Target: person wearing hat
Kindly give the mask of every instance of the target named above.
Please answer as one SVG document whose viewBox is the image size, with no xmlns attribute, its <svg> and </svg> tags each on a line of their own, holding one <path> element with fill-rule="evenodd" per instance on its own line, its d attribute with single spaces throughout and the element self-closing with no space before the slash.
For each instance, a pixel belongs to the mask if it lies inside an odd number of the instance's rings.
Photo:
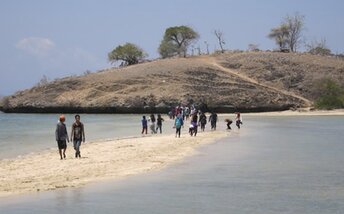
<svg viewBox="0 0 344 214">
<path fill-rule="evenodd" d="M 55 135 L 58 146 L 60 156 L 61 160 L 64 158 L 66 158 L 65 152 L 67 147 L 66 141 L 70 142 L 69 141 L 68 135 L 67 131 L 65 123 L 64 125 L 65 120 L 65 116 L 63 115 L 62 114 L 59 118 L 59 121 L 56 127 Z M 63 150 L 63 154 L 62 152 Z"/>
</svg>

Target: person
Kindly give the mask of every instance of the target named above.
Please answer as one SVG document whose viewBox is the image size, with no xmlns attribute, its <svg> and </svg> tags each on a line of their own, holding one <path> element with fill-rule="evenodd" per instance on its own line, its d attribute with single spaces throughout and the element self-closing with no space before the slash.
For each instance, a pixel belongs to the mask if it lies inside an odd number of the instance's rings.
<svg viewBox="0 0 344 214">
<path fill-rule="evenodd" d="M 174 126 L 176 129 L 176 136 L 177 138 L 177 134 L 180 139 L 181 129 L 182 125 L 183 127 L 183 121 L 181 115 L 178 115 L 175 120 L 175 122 Z"/>
<path fill-rule="evenodd" d="M 164 121 L 164 120 L 161 116 L 161 114 L 158 114 L 157 121 L 156 133 L 157 132 L 159 128 L 160 130 L 160 135 L 162 132 L 162 121 Z"/>
<path fill-rule="evenodd" d="M 226 119 L 225 121 L 227 124 L 227 129 L 230 130 L 231 130 L 230 124 L 231 125 L 233 121 L 230 119 Z"/>
<path fill-rule="evenodd" d="M 185 109 L 185 119 L 188 120 L 190 114 L 190 110 L 188 106 L 186 106 Z"/>
<path fill-rule="evenodd" d="M 192 135 L 196 136 L 197 135 L 198 127 L 198 123 L 197 125 L 198 119 L 197 112 L 194 114 L 193 115 L 191 121 L 192 129 L 190 125 L 191 130 L 189 130 L 191 136 L 194 136 Z"/>
<path fill-rule="evenodd" d="M 142 123 L 142 130 L 141 134 L 145 134 L 143 133 L 147 134 L 147 127 L 148 127 L 146 118 L 147 117 L 143 116 L 141 121 Z"/>
<path fill-rule="evenodd" d="M 199 120 L 199 122 L 201 126 L 201 129 L 204 133 L 205 129 L 205 126 L 207 122 L 207 118 L 205 114 L 203 113 L 205 112 L 201 112 Z"/>
<path fill-rule="evenodd" d="M 81 158 L 80 149 L 81 142 L 85 142 L 85 137 L 84 126 L 82 122 L 80 120 L 80 115 L 75 115 L 75 121 L 72 126 L 71 135 L 71 142 L 73 142 L 73 144 L 75 152 L 75 158 Z"/>
<path fill-rule="evenodd" d="M 65 123 L 65 117 L 66 116 L 62 115 L 59 117 L 59 121 L 56 127 L 55 136 L 58 146 L 60 156 L 61 160 L 64 158 L 66 158 L 65 152 L 67 147 L 66 141 L 70 142 L 69 141 L 68 135 Z M 63 154 L 62 152 L 63 150 Z"/>
<path fill-rule="evenodd" d="M 240 125 L 244 124 L 242 123 L 242 119 L 240 113 L 241 112 L 237 112 L 235 113 L 236 115 L 236 125 L 238 128 L 239 129 L 240 129 Z"/>
<path fill-rule="evenodd" d="M 150 116 L 149 123 L 150 121 L 150 126 L 151 134 L 153 134 L 157 133 L 155 129 L 155 124 L 156 120 L 154 114 L 151 114 Z"/>
<path fill-rule="evenodd" d="M 216 130 L 217 116 L 218 115 L 214 112 L 212 112 L 209 118 L 209 120 L 211 123 L 211 130 Z"/>
</svg>

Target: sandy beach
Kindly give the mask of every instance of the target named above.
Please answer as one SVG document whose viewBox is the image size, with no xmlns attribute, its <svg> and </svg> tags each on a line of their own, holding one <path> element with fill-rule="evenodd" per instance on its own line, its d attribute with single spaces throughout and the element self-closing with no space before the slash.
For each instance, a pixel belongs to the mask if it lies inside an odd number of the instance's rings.
<svg viewBox="0 0 344 214">
<path fill-rule="evenodd" d="M 57 148 L 12 159 L 0 160 L 0 197 L 16 194 L 40 191 L 54 190 L 59 188 L 78 187 L 91 182 L 107 179 L 119 179 L 127 176 L 161 169 L 171 164 L 181 160 L 185 157 L 194 154 L 198 146 L 203 144 L 210 143 L 229 135 L 229 132 L 223 131 L 207 131 L 209 132 L 200 133 L 195 137 L 191 137 L 185 132 L 181 137 L 176 139 L 174 135 L 158 135 L 112 140 L 106 140 L 94 142 L 87 142 L 81 146 L 81 159 L 74 158 L 74 150 L 70 142 L 66 153 L 67 157 L 64 161 L 59 159 Z"/>
</svg>

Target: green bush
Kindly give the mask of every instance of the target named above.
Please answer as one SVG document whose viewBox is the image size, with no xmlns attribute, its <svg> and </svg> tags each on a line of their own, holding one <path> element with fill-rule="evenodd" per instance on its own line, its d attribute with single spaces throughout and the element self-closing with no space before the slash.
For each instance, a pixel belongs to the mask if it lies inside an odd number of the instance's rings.
<svg viewBox="0 0 344 214">
<path fill-rule="evenodd" d="M 318 95 L 315 101 L 315 107 L 319 109 L 333 109 L 344 108 L 344 91 L 342 87 L 335 81 L 331 79 L 327 78 L 324 78 L 317 83 L 316 86 L 317 93 Z"/>
</svg>

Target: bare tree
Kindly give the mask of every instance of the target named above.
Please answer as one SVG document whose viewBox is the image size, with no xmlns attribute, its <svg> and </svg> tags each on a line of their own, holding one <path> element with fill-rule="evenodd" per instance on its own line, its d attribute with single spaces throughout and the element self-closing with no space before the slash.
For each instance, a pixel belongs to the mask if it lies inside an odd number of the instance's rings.
<svg viewBox="0 0 344 214">
<path fill-rule="evenodd" d="M 287 26 L 288 28 L 289 33 L 288 38 L 288 45 L 290 49 L 292 52 L 296 52 L 298 47 L 299 47 L 301 42 L 302 32 L 304 29 L 304 21 L 305 17 L 304 16 L 299 14 L 300 13 L 295 13 L 295 14 L 291 16 L 287 15 L 284 19 L 284 20 L 283 24 Z"/>
<path fill-rule="evenodd" d="M 215 30 L 214 33 L 218 40 L 219 46 L 220 44 L 221 52 L 222 53 L 224 53 L 224 50 L 223 45 L 225 45 L 225 42 L 223 36 L 223 32 L 219 30 Z"/>
<path fill-rule="evenodd" d="M 204 41 L 205 45 L 206 45 L 207 55 L 209 55 L 209 45 L 207 41 Z"/>
</svg>

